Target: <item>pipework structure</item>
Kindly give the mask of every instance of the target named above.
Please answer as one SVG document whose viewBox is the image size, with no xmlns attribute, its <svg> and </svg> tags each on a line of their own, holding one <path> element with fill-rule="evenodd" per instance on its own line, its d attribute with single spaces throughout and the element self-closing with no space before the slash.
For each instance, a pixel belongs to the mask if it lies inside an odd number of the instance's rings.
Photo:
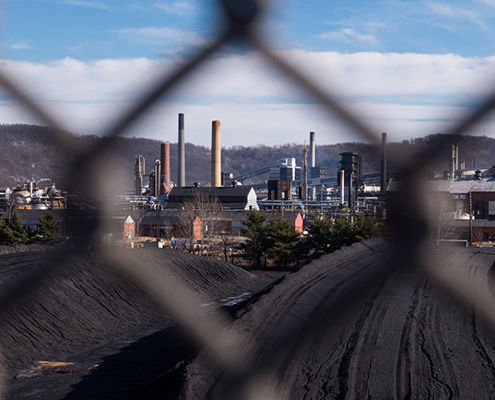
<svg viewBox="0 0 495 400">
<path fill-rule="evenodd" d="M 138 197 L 142 195 L 143 183 L 145 172 L 145 160 L 143 156 L 139 154 L 136 158 L 135 163 L 135 193 Z"/>
<path fill-rule="evenodd" d="M 179 113 L 178 116 L 178 169 L 177 184 L 180 188 L 185 186 L 185 130 L 184 113 Z"/>
<path fill-rule="evenodd" d="M 220 125 L 220 121 L 216 120 L 217 121 L 212 121 L 212 134 L 211 157 L 211 187 L 221 187 L 221 146 Z"/>
<path fill-rule="evenodd" d="M 458 147 L 456 144 L 452 144 L 451 149 L 451 157 L 450 174 L 450 178 L 453 182 L 455 180 L 456 174 L 459 169 Z"/>
<path fill-rule="evenodd" d="M 308 150 L 306 146 L 304 146 L 303 149 L 303 156 L 302 160 L 303 172 L 303 180 L 301 188 L 301 200 L 305 201 L 306 200 L 307 200 L 308 187 L 307 170 L 307 156 Z"/>
</svg>

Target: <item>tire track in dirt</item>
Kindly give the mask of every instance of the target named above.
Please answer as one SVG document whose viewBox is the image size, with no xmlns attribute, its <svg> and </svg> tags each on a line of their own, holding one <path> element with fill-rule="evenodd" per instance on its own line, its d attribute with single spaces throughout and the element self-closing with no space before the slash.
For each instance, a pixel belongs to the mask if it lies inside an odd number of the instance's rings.
<svg viewBox="0 0 495 400">
<path fill-rule="evenodd" d="M 269 389 L 270 396 L 297 400 L 341 399 L 476 399 L 495 398 L 495 337 L 492 330 L 481 323 L 464 304 L 421 271 L 408 267 L 405 262 L 387 276 L 375 280 L 377 264 L 385 262 L 389 249 L 372 244 L 368 250 L 352 246 L 345 250 L 307 267 L 289 277 L 234 323 L 236 330 L 247 332 L 253 342 L 260 343 L 260 352 L 280 351 L 277 361 L 263 377 L 272 383 Z M 495 258 L 495 250 L 454 249 L 438 260 L 441 269 L 446 262 L 445 273 L 453 273 L 460 268 L 477 277 L 483 276 Z M 188 369 L 189 378 L 185 398 L 201 399 L 201 393 L 207 393 L 210 399 L 222 398 L 222 389 L 229 385 L 221 374 L 214 371 L 199 358 Z M 314 321 L 318 316 L 322 317 L 320 326 L 310 325 L 311 329 L 302 336 L 298 347 L 288 347 L 285 351 L 271 345 L 279 343 L 289 329 Z M 339 299 L 348 299 L 345 293 L 352 293 L 355 287 L 367 287 L 346 305 L 342 311 L 325 319 L 324 312 L 331 309 L 332 304 L 345 304 Z"/>
</svg>

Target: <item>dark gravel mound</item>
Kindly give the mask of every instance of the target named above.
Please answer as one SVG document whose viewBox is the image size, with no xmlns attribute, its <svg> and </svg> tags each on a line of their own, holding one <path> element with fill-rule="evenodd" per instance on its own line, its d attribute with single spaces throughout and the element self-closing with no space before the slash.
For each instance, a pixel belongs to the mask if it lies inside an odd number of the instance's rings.
<svg viewBox="0 0 495 400">
<path fill-rule="evenodd" d="M 156 332 L 169 329 L 172 323 L 162 310 L 145 294 L 135 286 L 121 277 L 116 271 L 104 263 L 98 255 L 89 252 L 68 260 L 61 273 L 45 283 L 34 293 L 13 306 L 1 311 L 0 343 L 10 387 L 14 389 L 10 398 L 55 398 L 59 393 L 60 379 L 54 379 L 53 388 L 49 384 L 51 375 L 65 375 L 67 382 L 74 383 L 74 377 L 88 374 L 102 358 Z M 261 290 L 267 283 L 267 279 L 260 279 L 249 273 L 228 263 L 184 253 L 148 248 L 127 251 L 137 268 L 144 262 L 152 262 L 161 268 L 171 271 L 196 292 L 204 295 L 205 299 L 219 300 Z M 31 252 L 0 255 L 0 292 L 34 271 L 47 256 L 47 252 Z M 39 361 L 74 362 L 74 364 L 56 366 L 40 364 Z M 157 343 L 155 338 L 145 343 Z M 45 390 L 53 390 L 48 395 Z"/>
<path fill-rule="evenodd" d="M 255 374 L 249 382 L 245 376 L 236 377 L 213 365 L 206 355 L 201 353 L 189 367 L 183 397 L 190 399 L 204 399 L 242 398 L 240 391 L 245 383 L 251 382 L 250 388 L 255 398 L 300 399 L 484 399 L 495 398 L 495 330 L 476 312 L 424 273 L 408 267 L 406 260 L 388 264 L 389 247 L 383 242 L 374 240 L 359 243 L 324 257 L 289 276 L 259 301 L 252 304 L 242 317 L 233 323 L 231 329 L 244 335 L 243 347 L 250 348 L 256 362 Z M 480 278 L 479 288 L 493 280 L 494 249 L 449 249 L 434 267 L 444 268 L 453 273 L 458 268 Z M 391 266 L 380 280 L 373 278 L 383 265 Z M 289 332 L 299 332 L 294 343 L 290 339 Z"/>
</svg>

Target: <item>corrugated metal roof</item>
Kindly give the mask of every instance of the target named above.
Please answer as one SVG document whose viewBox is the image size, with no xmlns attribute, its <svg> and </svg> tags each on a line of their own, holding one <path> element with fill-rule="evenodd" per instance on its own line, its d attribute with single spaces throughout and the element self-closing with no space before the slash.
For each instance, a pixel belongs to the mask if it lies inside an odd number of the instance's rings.
<svg viewBox="0 0 495 400">
<path fill-rule="evenodd" d="M 462 194 L 472 192 L 495 192 L 495 179 L 488 179 L 476 180 L 458 180 L 454 181 L 448 180 L 432 180 L 426 181 L 424 185 L 426 191 L 435 192 L 445 192 L 455 194 Z M 391 181 L 388 186 L 388 191 L 395 191 L 399 189 L 400 182 L 395 181 Z"/>
<path fill-rule="evenodd" d="M 486 227 L 495 228 L 495 220 L 475 219 L 474 219 L 472 224 L 474 228 L 481 227 Z M 460 227 L 469 227 L 469 220 L 453 220 L 444 224 L 447 226 Z"/>
<path fill-rule="evenodd" d="M 481 192 L 495 192 L 495 180 L 491 179 L 484 179 L 480 180 L 465 180 L 447 181 L 449 180 L 441 181 L 427 181 L 427 190 L 432 191 L 442 191 L 452 193 L 458 193 Z"/>
</svg>

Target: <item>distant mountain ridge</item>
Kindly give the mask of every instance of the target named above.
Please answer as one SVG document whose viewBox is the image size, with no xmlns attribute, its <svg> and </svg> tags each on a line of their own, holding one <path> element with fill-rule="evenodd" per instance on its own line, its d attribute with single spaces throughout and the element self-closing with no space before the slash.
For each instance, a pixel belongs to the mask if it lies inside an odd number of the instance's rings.
<svg viewBox="0 0 495 400">
<path fill-rule="evenodd" d="M 0 125 L 0 186 L 12 186 L 17 179 L 42 178 L 51 178 L 56 182 L 61 182 L 68 165 L 73 161 L 48 139 L 49 128 L 40 126 L 20 125 Z M 268 165 L 277 164 L 280 159 L 294 157 L 300 166 L 303 146 L 299 144 L 286 144 L 278 146 L 238 146 L 222 149 L 222 170 L 237 175 Z M 351 151 L 362 155 L 364 172 L 377 172 L 380 167 L 380 158 L 373 145 L 353 142 L 330 145 L 317 145 L 317 165 L 327 168 L 327 175 L 335 176 L 339 167 L 340 152 Z M 133 177 L 135 156 L 142 153 L 146 160 L 146 173 L 150 172 L 155 160 L 159 159 L 160 141 L 142 138 L 118 138 L 111 154 L 113 158 L 129 177 Z M 460 160 L 464 160 L 467 167 L 489 167 L 495 164 L 495 138 L 467 136 L 458 138 L 452 138 L 451 142 L 459 145 Z M 186 184 L 197 182 L 207 184 L 210 180 L 210 148 L 186 142 Z M 407 157 L 421 150 L 424 145 L 438 140 L 441 136 L 437 134 L 413 140 L 389 144 L 389 151 L 395 151 Z M 441 149 L 441 161 L 433 165 L 435 169 L 448 169 L 450 150 L 448 143 Z M 66 133 L 72 136 L 78 146 L 85 147 L 99 139 L 93 135 L 82 136 L 71 133 Z M 171 143 L 171 168 L 172 180 L 176 180 L 177 170 L 177 143 Z M 133 188 L 132 178 L 128 178 L 128 187 Z"/>
</svg>

